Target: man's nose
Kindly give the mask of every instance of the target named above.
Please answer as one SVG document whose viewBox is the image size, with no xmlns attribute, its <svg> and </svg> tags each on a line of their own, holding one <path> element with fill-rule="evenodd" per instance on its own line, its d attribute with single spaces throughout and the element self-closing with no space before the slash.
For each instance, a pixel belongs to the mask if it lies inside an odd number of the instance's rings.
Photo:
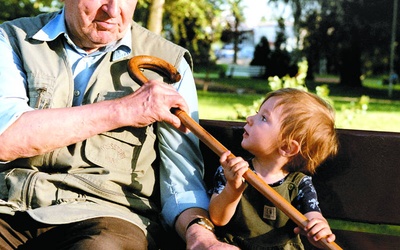
<svg viewBox="0 0 400 250">
<path fill-rule="evenodd" d="M 120 1 L 122 0 L 106 0 L 103 5 L 102 8 L 102 10 L 108 14 L 111 18 L 117 17 L 120 13 Z"/>
</svg>

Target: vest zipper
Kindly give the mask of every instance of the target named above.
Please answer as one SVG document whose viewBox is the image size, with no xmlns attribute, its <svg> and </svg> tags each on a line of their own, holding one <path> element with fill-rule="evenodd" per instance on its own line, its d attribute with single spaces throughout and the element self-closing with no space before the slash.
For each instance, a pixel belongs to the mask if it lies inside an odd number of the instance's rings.
<svg viewBox="0 0 400 250">
<path fill-rule="evenodd" d="M 79 181 L 84 183 L 85 186 L 94 191 L 95 194 L 99 192 L 103 194 L 105 196 L 110 198 L 110 200 L 116 199 L 115 198 L 114 196 L 126 197 L 126 194 L 123 195 L 117 192 L 105 189 L 102 188 L 90 181 L 80 176 L 76 175 L 68 175 L 72 177 L 73 177 Z M 134 198 L 136 198 L 135 196 Z"/>
</svg>

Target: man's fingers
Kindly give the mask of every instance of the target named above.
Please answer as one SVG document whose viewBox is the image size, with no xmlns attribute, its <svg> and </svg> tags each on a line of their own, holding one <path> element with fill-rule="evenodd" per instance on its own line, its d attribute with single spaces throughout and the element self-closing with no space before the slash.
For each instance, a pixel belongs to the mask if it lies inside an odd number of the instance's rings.
<svg viewBox="0 0 400 250">
<path fill-rule="evenodd" d="M 132 101 L 132 103 L 128 105 L 134 109 L 138 119 L 131 119 L 136 123 L 147 125 L 156 121 L 160 121 L 166 122 L 179 129 L 184 132 L 188 131 L 182 124 L 178 117 L 171 113 L 171 108 L 178 108 L 188 113 L 188 107 L 182 96 L 177 92 L 173 86 L 158 81 L 152 80 L 145 84 L 133 94 L 132 99 L 127 101 Z"/>
</svg>

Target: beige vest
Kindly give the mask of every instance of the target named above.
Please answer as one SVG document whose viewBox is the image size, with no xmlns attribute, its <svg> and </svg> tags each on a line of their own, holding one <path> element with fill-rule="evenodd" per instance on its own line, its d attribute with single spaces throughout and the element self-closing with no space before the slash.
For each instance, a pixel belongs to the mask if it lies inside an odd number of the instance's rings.
<svg viewBox="0 0 400 250">
<path fill-rule="evenodd" d="M 152 126 L 142 128 L 127 127 L 103 133 L 76 144 L 61 148 L 49 153 L 27 159 L 20 159 L 1 167 L 0 180 L 0 199 L 6 202 L 0 203 L 0 212 L 7 213 L 28 210 L 35 219 L 48 223 L 61 223 L 104 215 L 117 216 L 131 221 L 143 228 L 148 226 L 152 220 L 157 221 L 159 210 L 159 190 L 156 178 L 158 171 L 158 164 L 154 164 L 156 157 L 154 146 L 156 139 Z M 6 32 L 14 50 L 21 59 L 27 77 L 29 105 L 36 108 L 60 108 L 72 106 L 74 86 L 71 67 L 62 44 L 62 35 L 52 42 L 43 42 L 32 39 L 33 35 L 45 25 L 56 14 L 52 13 L 33 18 L 23 18 L 0 25 Z M 141 87 L 131 79 L 127 71 L 127 62 L 134 55 L 151 55 L 159 57 L 178 67 L 184 56 L 191 66 L 191 57 L 186 50 L 150 32 L 133 22 L 132 27 L 132 55 L 117 61 L 111 61 L 112 53 L 107 53 L 90 80 L 84 96 L 84 105 L 127 95 Z M 52 216 L 57 210 L 66 211 L 62 206 L 67 206 L 82 210 L 79 216 L 68 214 L 61 216 Z M 146 71 L 145 74 L 149 79 L 160 78 L 156 73 Z"/>
</svg>

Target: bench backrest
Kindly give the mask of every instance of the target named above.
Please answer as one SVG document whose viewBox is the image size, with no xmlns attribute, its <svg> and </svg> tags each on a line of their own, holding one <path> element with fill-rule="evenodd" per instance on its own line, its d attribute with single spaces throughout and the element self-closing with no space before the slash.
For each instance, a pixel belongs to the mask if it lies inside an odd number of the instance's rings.
<svg viewBox="0 0 400 250">
<path fill-rule="evenodd" d="M 264 75 L 265 73 L 265 66 L 251 65 L 245 65 L 231 64 L 228 67 L 227 71 L 226 69 L 226 75 L 229 77 L 237 76 L 248 77 L 260 77 Z"/>
<path fill-rule="evenodd" d="M 313 177 L 313 181 L 318 193 L 321 208 L 325 217 L 344 221 L 377 224 L 400 225 L 400 133 L 351 130 L 337 129 L 340 145 L 338 155 L 322 164 Z M 345 229 L 333 230 L 337 236 L 337 243 L 345 249 L 395 249 L 400 246 L 400 236 L 347 231 Z M 202 120 L 200 124 L 235 155 L 246 157 L 251 156 L 239 146 L 242 139 L 244 123 L 239 122 Z M 218 157 L 212 151 L 202 144 L 201 147 L 205 163 L 205 182 L 211 187 L 214 171 L 219 165 Z"/>
</svg>

